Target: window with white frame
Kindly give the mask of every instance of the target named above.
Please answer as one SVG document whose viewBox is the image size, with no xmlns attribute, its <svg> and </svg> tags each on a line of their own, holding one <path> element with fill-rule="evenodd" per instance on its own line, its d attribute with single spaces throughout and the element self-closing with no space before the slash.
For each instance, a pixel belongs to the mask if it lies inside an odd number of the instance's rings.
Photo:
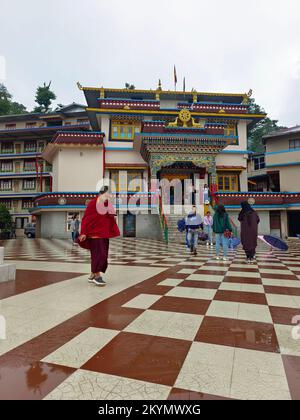
<svg viewBox="0 0 300 420">
<path fill-rule="evenodd" d="M 0 200 L 0 205 L 4 206 L 8 209 L 11 209 L 12 205 L 12 204 L 11 200 Z"/>
<path fill-rule="evenodd" d="M 7 154 L 14 153 L 14 147 L 12 142 L 3 142 L 1 145 L 1 153 L 3 154 Z"/>
<path fill-rule="evenodd" d="M 260 157 L 255 157 L 253 158 L 254 166 L 254 170 L 258 170 L 266 168 L 265 167 L 265 156 L 258 156 Z"/>
<path fill-rule="evenodd" d="M 1 172 L 12 172 L 13 170 L 13 164 L 12 160 L 11 162 L 7 162 L 3 161 L 5 162 L 1 162 Z"/>
<path fill-rule="evenodd" d="M 34 179 L 24 179 L 23 182 L 23 190 L 35 190 L 36 188 L 36 180 Z"/>
<path fill-rule="evenodd" d="M 12 190 L 12 181 L 10 180 L 1 180 L 0 183 L 0 190 L 3 191 L 7 191 Z"/>
<path fill-rule="evenodd" d="M 36 152 L 37 148 L 37 144 L 36 141 L 26 141 L 28 142 L 24 142 L 24 151 L 25 153 L 32 152 Z"/>
<path fill-rule="evenodd" d="M 33 207 L 33 202 L 29 200 L 23 200 L 22 204 L 22 208 L 24 209 L 28 209 Z"/>
</svg>

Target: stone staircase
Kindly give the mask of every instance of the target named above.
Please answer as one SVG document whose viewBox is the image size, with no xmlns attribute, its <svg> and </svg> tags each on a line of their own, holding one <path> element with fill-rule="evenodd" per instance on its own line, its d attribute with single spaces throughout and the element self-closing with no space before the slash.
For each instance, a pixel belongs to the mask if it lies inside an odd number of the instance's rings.
<svg viewBox="0 0 300 420">
<path fill-rule="evenodd" d="M 167 213 L 169 209 L 170 211 L 169 215 L 168 212 L 166 215 L 168 226 L 169 244 L 175 243 L 179 244 L 180 243 L 184 244 L 185 242 L 185 233 L 183 232 L 184 233 L 179 232 L 177 228 L 177 224 L 178 220 L 184 218 L 191 210 L 191 208 L 189 208 L 170 206 L 170 208 L 164 208 Z M 204 216 L 204 206 L 201 206 L 200 213 L 202 220 Z"/>
</svg>

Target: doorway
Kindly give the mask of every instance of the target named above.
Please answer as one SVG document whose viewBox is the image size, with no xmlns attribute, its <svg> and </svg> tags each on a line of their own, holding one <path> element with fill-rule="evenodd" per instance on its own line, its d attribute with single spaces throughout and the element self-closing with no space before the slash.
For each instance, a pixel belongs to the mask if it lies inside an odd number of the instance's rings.
<svg viewBox="0 0 300 420">
<path fill-rule="evenodd" d="M 136 237 L 136 215 L 129 213 L 123 215 L 123 236 L 126 237 Z"/>
<path fill-rule="evenodd" d="M 296 237 L 298 233 L 299 235 L 300 233 L 300 211 L 288 211 L 288 233 L 290 237 Z"/>
</svg>

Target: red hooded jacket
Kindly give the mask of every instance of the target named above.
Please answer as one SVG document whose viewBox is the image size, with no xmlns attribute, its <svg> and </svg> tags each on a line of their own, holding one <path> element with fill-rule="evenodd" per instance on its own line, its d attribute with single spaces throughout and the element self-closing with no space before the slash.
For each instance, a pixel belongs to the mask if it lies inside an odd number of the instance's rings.
<svg viewBox="0 0 300 420">
<path fill-rule="evenodd" d="M 91 200 L 87 207 L 81 223 L 81 235 L 85 235 L 87 238 L 86 240 L 81 242 L 78 239 L 78 244 L 83 248 L 90 249 L 89 242 L 89 238 L 94 237 L 107 239 L 116 237 L 120 236 L 120 232 L 115 220 L 115 216 L 116 212 L 112 204 L 107 201 L 102 203 L 101 207 L 106 211 L 98 212 L 97 207 L 97 197 L 96 199 Z"/>
</svg>

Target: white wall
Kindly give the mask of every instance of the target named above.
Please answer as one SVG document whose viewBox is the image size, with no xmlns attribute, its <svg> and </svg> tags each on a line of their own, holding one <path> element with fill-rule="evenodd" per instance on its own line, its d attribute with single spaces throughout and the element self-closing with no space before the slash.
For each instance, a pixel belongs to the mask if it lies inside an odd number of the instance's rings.
<svg viewBox="0 0 300 420">
<path fill-rule="evenodd" d="M 62 148 L 58 150 L 54 162 L 55 166 L 54 175 L 54 191 L 69 192 L 92 192 L 96 190 L 97 182 L 103 177 L 103 169 L 102 148 L 98 147 L 99 148 Z"/>
</svg>

